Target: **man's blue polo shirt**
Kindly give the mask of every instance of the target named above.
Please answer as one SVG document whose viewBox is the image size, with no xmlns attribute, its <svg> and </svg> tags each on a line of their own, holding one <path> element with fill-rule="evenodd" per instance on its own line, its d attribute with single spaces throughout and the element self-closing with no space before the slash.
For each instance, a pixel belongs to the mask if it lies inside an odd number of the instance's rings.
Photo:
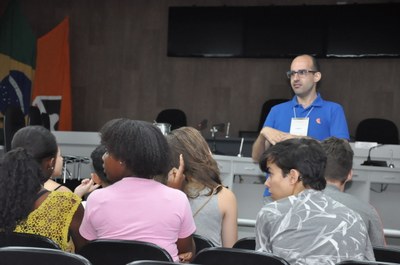
<svg viewBox="0 0 400 265">
<path fill-rule="evenodd" d="M 297 101 L 297 97 L 295 95 L 291 101 L 285 102 L 272 107 L 270 112 L 267 117 L 263 127 L 267 126 L 285 132 L 290 132 L 291 119 L 295 117 L 300 118 L 308 117 L 309 121 L 308 132 L 307 136 L 311 137 L 317 140 L 323 140 L 331 136 L 335 136 L 335 137 L 349 140 L 349 133 L 344 111 L 341 105 L 334 102 L 323 100 L 318 92 L 317 97 L 311 105 L 304 109 Z M 264 196 L 269 196 L 270 194 L 268 188 L 264 191 Z"/>
<path fill-rule="evenodd" d="M 304 109 L 302 105 L 298 104 L 296 96 L 290 101 L 276 105 L 271 110 L 265 121 L 264 125 L 284 132 L 290 132 L 291 119 L 295 117 L 295 112 L 297 118 L 304 118 L 308 115 L 309 119 L 308 136 L 321 141 L 331 136 L 333 136 L 349 140 L 349 133 L 344 111 L 341 105 L 334 102 L 323 100 L 318 92 L 317 97 L 311 105 Z"/>
</svg>

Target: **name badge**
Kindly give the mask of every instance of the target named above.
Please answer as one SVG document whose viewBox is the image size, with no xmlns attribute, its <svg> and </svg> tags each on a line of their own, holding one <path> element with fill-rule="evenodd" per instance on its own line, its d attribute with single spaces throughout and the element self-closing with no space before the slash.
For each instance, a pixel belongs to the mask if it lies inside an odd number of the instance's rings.
<svg viewBox="0 0 400 265">
<path fill-rule="evenodd" d="M 302 136 L 307 136 L 308 131 L 309 119 L 308 117 L 304 118 L 292 118 L 291 123 L 290 130 L 290 134 Z"/>
</svg>

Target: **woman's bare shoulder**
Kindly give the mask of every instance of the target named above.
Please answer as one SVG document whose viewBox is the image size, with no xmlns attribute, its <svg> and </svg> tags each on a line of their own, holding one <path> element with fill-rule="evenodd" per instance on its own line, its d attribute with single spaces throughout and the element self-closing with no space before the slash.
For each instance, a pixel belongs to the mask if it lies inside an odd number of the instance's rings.
<svg viewBox="0 0 400 265">
<path fill-rule="evenodd" d="M 225 202 L 230 202 L 235 201 L 236 203 L 236 197 L 234 193 L 229 189 L 225 187 L 224 186 L 218 194 L 219 200 L 221 200 Z"/>
<path fill-rule="evenodd" d="M 65 186 L 62 185 L 51 179 L 48 179 L 44 184 L 44 188 L 50 191 L 58 190 L 59 191 L 66 191 L 73 192 L 70 189 Z"/>
</svg>

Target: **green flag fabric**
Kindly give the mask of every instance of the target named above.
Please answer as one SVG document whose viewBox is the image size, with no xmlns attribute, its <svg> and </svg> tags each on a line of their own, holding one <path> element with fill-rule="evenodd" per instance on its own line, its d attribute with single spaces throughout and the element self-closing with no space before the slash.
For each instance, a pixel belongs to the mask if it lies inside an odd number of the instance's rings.
<svg viewBox="0 0 400 265">
<path fill-rule="evenodd" d="M 19 4 L 17 0 L 11 0 L 8 5 L 6 10 L 0 20 L 0 111 L 4 113 L 8 106 L 20 106 L 24 114 L 28 114 L 31 98 L 32 80 L 34 76 L 36 44 L 36 39 L 26 19 L 21 12 Z"/>
</svg>

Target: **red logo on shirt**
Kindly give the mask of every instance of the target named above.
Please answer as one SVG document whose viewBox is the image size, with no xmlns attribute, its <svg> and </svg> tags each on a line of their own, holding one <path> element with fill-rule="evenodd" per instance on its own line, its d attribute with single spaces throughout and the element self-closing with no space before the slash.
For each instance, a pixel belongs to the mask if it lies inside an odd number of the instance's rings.
<svg viewBox="0 0 400 265">
<path fill-rule="evenodd" d="M 321 124 L 321 119 L 319 118 L 317 118 L 316 121 L 318 124 Z"/>
</svg>

